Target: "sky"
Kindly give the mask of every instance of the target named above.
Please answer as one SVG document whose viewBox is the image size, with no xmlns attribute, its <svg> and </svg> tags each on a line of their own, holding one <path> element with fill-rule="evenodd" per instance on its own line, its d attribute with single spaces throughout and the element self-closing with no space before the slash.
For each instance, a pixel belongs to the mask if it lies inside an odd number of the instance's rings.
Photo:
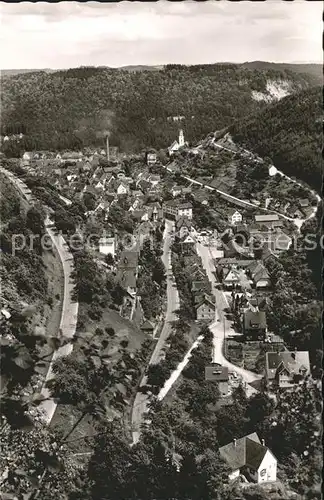
<svg viewBox="0 0 324 500">
<path fill-rule="evenodd" d="M 221 62 L 242 62 L 258 60 L 276 62 L 322 62 L 322 2 L 302 0 L 289 2 L 282 0 L 269 0 L 262 2 L 214 0 L 203 2 L 186 1 L 174 3 L 161 0 L 155 3 L 126 2 L 106 4 L 95 2 L 80 3 L 71 1 L 52 4 L 44 2 L 31 3 L 25 2 L 14 4 L 0 2 L 0 69 L 14 69 L 63 68 L 85 66 L 162 65 L 167 63 L 202 64 Z"/>
</svg>

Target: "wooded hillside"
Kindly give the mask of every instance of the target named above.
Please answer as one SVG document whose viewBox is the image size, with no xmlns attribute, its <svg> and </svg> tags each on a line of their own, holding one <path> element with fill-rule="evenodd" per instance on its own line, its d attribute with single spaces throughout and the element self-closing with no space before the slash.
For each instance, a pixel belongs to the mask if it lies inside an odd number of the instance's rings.
<svg viewBox="0 0 324 500">
<path fill-rule="evenodd" d="M 270 106 L 253 116 L 249 116 L 242 120 L 236 122 L 230 129 L 234 140 L 264 157 L 267 156 L 271 158 L 276 167 L 288 175 L 293 176 L 306 182 L 319 191 L 321 187 L 321 158 L 323 111 L 321 87 L 314 87 L 284 98 L 279 102 Z"/>
<path fill-rule="evenodd" d="M 180 122 L 172 120 L 177 116 L 185 117 L 182 125 L 187 141 L 196 142 L 212 130 L 220 129 L 231 124 L 234 119 L 244 119 L 247 114 L 254 113 L 266 106 L 264 102 L 254 101 L 252 91 L 265 91 L 267 81 L 287 81 L 292 92 L 314 85 L 314 77 L 302 74 L 298 75 L 287 70 L 251 70 L 235 64 L 217 64 L 192 66 L 169 65 L 160 71 L 127 71 L 119 69 L 84 67 L 51 73 L 39 72 L 6 77 L 2 78 L 2 134 L 22 133 L 26 136 L 20 143 L 20 149 L 55 149 L 76 148 L 88 145 L 103 145 L 104 136 L 109 132 L 111 136 L 110 143 L 125 151 L 138 151 L 145 147 L 165 148 L 177 137 Z"/>
</svg>

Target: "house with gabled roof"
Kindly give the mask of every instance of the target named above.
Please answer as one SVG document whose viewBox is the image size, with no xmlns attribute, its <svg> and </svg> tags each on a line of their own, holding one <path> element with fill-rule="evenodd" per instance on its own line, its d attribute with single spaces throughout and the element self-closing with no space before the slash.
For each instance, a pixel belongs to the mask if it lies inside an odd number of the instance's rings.
<svg viewBox="0 0 324 500">
<path fill-rule="evenodd" d="M 122 180 L 117 181 L 116 190 L 118 196 L 123 195 L 125 195 L 129 194 L 130 191 L 129 184 Z"/>
<path fill-rule="evenodd" d="M 148 166 L 155 165 L 157 162 L 157 154 L 152 152 L 147 152 L 146 155 L 146 162 Z"/>
<path fill-rule="evenodd" d="M 260 289 L 265 289 L 270 287 L 271 286 L 271 282 L 269 274 L 267 270 L 264 266 L 261 261 L 255 261 L 249 265 L 246 270 L 248 275 L 250 276 L 255 287 L 255 288 Z"/>
<path fill-rule="evenodd" d="M 182 191 L 182 186 L 178 185 L 174 185 L 171 190 L 171 193 L 173 197 L 175 197 L 181 195 Z"/>
<path fill-rule="evenodd" d="M 238 270 L 234 267 L 228 268 L 230 269 L 223 268 L 222 274 L 223 272 L 223 280 L 222 278 L 223 285 L 226 289 L 230 289 L 235 288 L 240 285 L 240 279 Z"/>
<path fill-rule="evenodd" d="M 147 320 L 146 319 L 140 327 L 141 330 L 146 333 L 150 335 L 153 335 L 154 331 L 154 326 L 151 321 Z"/>
<path fill-rule="evenodd" d="M 264 340 L 265 336 L 266 336 L 267 330 L 266 312 L 257 310 L 258 311 L 252 311 L 251 309 L 247 309 L 243 314 L 243 334 L 246 339 L 257 340 Z"/>
<path fill-rule="evenodd" d="M 176 220 L 175 225 L 176 232 L 177 236 L 181 239 L 190 234 L 192 227 L 192 222 L 189 218 L 185 216 L 181 216 Z"/>
<path fill-rule="evenodd" d="M 239 439 L 235 439 L 230 443 L 220 448 L 219 451 L 221 457 L 231 469 L 228 479 L 232 480 L 242 475 L 249 481 L 254 482 L 259 484 L 263 483 L 276 481 L 277 477 L 277 460 L 269 448 L 265 444 L 264 440 L 260 441 L 259 436 L 255 432 Z"/>
<path fill-rule="evenodd" d="M 162 219 L 163 217 L 163 211 L 160 203 L 156 201 L 155 202 L 147 203 L 147 205 L 146 205 L 151 212 L 151 218 L 154 222 Z"/>
<path fill-rule="evenodd" d="M 132 296 L 136 295 L 136 286 L 138 270 L 138 261 L 139 253 L 136 251 L 128 251 L 124 250 L 121 254 L 120 259 L 118 263 L 117 274 L 117 279 L 120 285 Z"/>
<path fill-rule="evenodd" d="M 206 321 L 210 322 L 215 320 L 215 304 L 213 301 L 212 297 L 206 294 L 204 294 L 204 295 L 201 299 L 195 306 L 196 315 L 196 319 L 199 321 Z"/>
<path fill-rule="evenodd" d="M 228 220 L 231 225 L 235 226 L 239 224 L 242 224 L 242 215 L 238 210 L 230 208 L 228 211 Z"/>
<path fill-rule="evenodd" d="M 310 368 L 309 351 L 296 351 L 267 352 L 266 355 L 265 380 L 274 388 L 284 389 L 291 388 L 303 382 L 306 377 L 310 375 Z"/>
<path fill-rule="evenodd" d="M 180 240 L 180 245 L 183 253 L 186 254 L 190 254 L 195 249 L 196 243 L 195 239 L 189 234 L 187 234 L 181 239 Z"/>
</svg>

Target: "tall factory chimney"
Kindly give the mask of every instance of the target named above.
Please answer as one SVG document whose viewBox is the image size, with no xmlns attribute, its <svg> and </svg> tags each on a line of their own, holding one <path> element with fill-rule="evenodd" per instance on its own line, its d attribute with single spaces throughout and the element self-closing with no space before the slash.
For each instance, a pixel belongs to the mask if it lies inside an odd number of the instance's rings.
<svg viewBox="0 0 324 500">
<path fill-rule="evenodd" d="M 106 139 L 106 150 L 107 160 L 109 163 L 110 158 L 109 149 L 109 137 L 107 134 Z"/>
</svg>

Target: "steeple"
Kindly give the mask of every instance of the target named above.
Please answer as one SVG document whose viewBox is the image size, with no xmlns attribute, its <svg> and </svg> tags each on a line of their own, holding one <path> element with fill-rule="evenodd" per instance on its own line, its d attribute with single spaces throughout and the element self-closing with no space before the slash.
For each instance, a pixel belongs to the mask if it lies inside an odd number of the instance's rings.
<svg viewBox="0 0 324 500">
<path fill-rule="evenodd" d="M 184 145 L 185 141 L 184 140 L 184 134 L 182 128 L 179 132 L 179 139 L 178 144 L 179 142 L 179 147 L 185 146 Z"/>
</svg>

